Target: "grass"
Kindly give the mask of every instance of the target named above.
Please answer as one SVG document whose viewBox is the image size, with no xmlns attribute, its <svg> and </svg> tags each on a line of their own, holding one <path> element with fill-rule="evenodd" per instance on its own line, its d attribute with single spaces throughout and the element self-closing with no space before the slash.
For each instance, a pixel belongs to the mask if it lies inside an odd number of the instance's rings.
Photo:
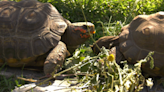
<svg viewBox="0 0 164 92">
<path fill-rule="evenodd" d="M 13 76 L 5 78 L 7 77 L 5 76 L 0 75 L 0 92 L 10 92 L 11 90 L 15 88 L 15 86 L 19 87 L 23 85 L 24 83 L 25 85 L 25 81 L 17 79 Z M 4 65 L 0 67 L 0 73 L 3 67 L 4 69 L 5 64 Z"/>
<path fill-rule="evenodd" d="M 0 92 L 10 92 L 12 88 L 13 90 L 15 87 L 15 86 L 19 87 L 23 85 L 24 83 L 25 85 L 25 81 L 19 80 L 15 78 L 11 77 L 7 78 L 4 76 L 0 76 Z"/>
<path fill-rule="evenodd" d="M 65 18 L 71 21 L 71 22 L 84 21 L 85 21 L 82 11 L 83 10 L 86 17 L 86 20 L 91 22 L 95 24 L 97 32 L 94 36 L 93 34 L 93 39 L 96 40 L 101 37 L 107 35 L 118 35 L 120 31 L 121 27 L 122 27 L 130 22 L 136 15 L 141 14 L 150 14 L 159 11 L 163 11 L 164 9 L 163 4 L 164 6 L 163 0 L 37 0 L 43 2 L 48 2 L 52 4 L 57 8 L 64 18 Z M 16 79 L 10 78 L 5 78 L 4 76 L 0 76 L 0 92 L 6 92 L 12 90 L 10 89 L 14 89 L 14 86 L 20 86 L 25 83 L 24 82 Z M 84 53 L 87 51 L 83 48 L 86 48 L 94 42 L 93 40 L 90 40 L 85 43 L 86 45 L 81 48 L 80 47 L 80 52 L 83 58 L 85 57 L 85 55 L 89 56 L 93 56 L 93 54 L 88 54 Z M 13 1 L 21 1 L 19 0 L 10 0 Z M 96 78 L 97 77 L 93 78 L 96 82 Z"/>
</svg>

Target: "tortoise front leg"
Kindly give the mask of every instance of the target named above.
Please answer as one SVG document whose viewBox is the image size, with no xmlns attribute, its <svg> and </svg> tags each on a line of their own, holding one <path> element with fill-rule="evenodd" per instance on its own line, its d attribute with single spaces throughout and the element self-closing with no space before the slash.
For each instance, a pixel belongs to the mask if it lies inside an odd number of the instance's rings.
<svg viewBox="0 0 164 92">
<path fill-rule="evenodd" d="M 53 49 L 52 50 L 47 57 L 44 64 L 44 72 L 47 76 L 48 75 L 52 73 L 56 73 L 59 69 L 60 70 L 66 57 L 70 55 L 65 44 L 64 43 L 60 41 L 57 46 Z"/>
</svg>

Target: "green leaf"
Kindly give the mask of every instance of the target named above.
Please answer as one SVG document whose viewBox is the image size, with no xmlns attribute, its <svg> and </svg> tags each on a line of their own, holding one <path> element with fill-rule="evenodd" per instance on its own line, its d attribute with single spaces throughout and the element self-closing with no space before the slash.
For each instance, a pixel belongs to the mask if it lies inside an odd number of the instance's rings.
<svg viewBox="0 0 164 92">
<path fill-rule="evenodd" d="M 86 58 L 84 57 L 80 57 L 80 61 L 84 60 Z"/>
<path fill-rule="evenodd" d="M 153 57 L 150 57 L 150 69 L 153 69 L 154 67 L 154 61 Z"/>
</svg>

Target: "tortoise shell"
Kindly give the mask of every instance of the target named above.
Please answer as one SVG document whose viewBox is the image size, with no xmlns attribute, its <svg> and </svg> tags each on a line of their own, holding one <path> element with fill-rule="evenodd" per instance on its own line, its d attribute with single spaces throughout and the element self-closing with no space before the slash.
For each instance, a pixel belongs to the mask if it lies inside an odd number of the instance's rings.
<svg viewBox="0 0 164 92">
<path fill-rule="evenodd" d="M 35 60 L 37 56 L 43 55 L 43 54 L 47 52 L 52 48 L 56 46 L 60 40 L 67 27 L 67 23 L 57 10 L 55 7 L 48 3 L 41 3 L 35 0 L 22 0 L 21 2 L 3 1 L 0 4 L 0 65 L 1 65 L 6 61 L 11 66 L 16 66 L 12 64 L 18 64 L 22 62 L 29 62 Z"/>
<path fill-rule="evenodd" d="M 132 63 L 136 63 L 136 61 L 142 59 L 146 57 L 150 51 L 154 51 L 154 56 L 153 54 L 154 62 L 154 66 L 156 66 L 152 69 L 150 69 L 150 67 L 149 62 L 146 63 L 142 65 L 143 71 L 144 71 L 151 75 L 158 76 L 164 76 L 164 54 L 164 12 L 157 12 L 157 13 L 149 15 L 139 15 L 132 20 L 130 24 L 127 25 L 122 28 L 122 31 L 119 37 L 119 41 L 120 43 L 119 47 L 121 52 L 128 61 L 128 62 Z"/>
</svg>

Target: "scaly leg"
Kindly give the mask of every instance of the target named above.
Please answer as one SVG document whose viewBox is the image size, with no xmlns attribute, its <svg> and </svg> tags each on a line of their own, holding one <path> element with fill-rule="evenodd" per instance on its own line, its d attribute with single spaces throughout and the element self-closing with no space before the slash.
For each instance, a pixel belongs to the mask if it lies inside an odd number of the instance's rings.
<svg viewBox="0 0 164 92">
<path fill-rule="evenodd" d="M 67 49 L 66 45 L 62 42 L 60 41 L 57 46 L 53 49 L 52 50 L 47 57 L 44 64 L 44 73 L 47 75 L 56 73 L 59 69 L 60 70 L 66 57 L 70 55 L 70 54 L 67 50 Z"/>
<path fill-rule="evenodd" d="M 112 48 L 112 47 L 117 46 L 119 45 L 119 37 L 118 36 L 105 36 L 98 39 L 95 43 L 93 44 L 92 49 L 94 53 L 98 54 L 100 52 L 99 48 L 102 48 L 103 45 L 106 49 L 109 49 Z M 99 46 L 97 47 L 97 46 Z M 98 48 L 98 47 L 100 47 Z"/>
</svg>

